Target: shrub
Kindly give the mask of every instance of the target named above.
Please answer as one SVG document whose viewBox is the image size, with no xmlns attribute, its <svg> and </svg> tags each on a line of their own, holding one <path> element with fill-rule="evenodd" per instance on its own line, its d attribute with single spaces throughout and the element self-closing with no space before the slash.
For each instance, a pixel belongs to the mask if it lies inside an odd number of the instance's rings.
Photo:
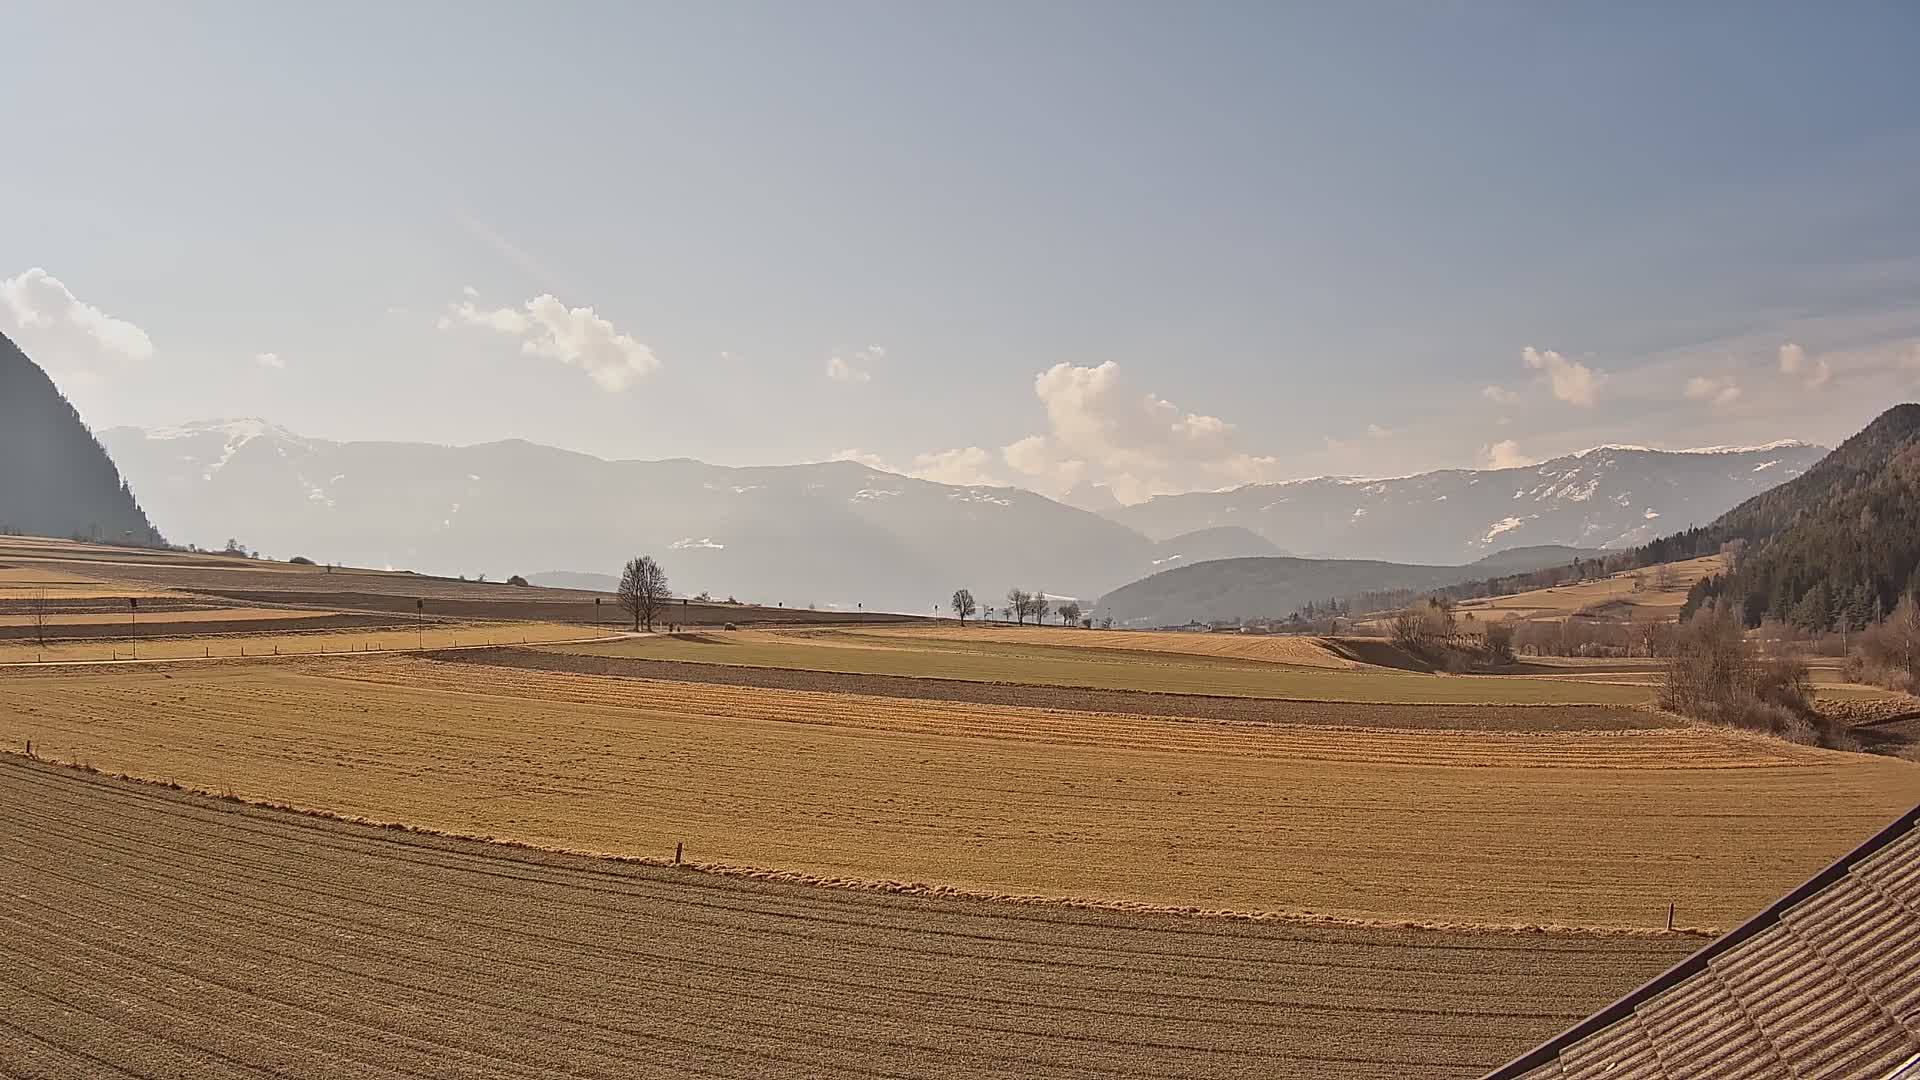
<svg viewBox="0 0 1920 1080">
<path fill-rule="evenodd" d="M 1511 663 L 1514 659 L 1514 649 L 1515 627 L 1510 623 L 1489 623 L 1485 635 L 1486 647 L 1493 660 L 1502 663 Z"/>
<path fill-rule="evenodd" d="M 313 560 L 299 555 L 292 557 L 288 560 L 289 564 L 309 566 L 316 565 Z"/>
<path fill-rule="evenodd" d="M 1812 705 L 1812 683 L 1806 662 L 1797 656 L 1759 657 L 1732 612 L 1703 610 L 1671 636 L 1672 656 L 1659 692 L 1659 706 L 1673 712 L 1710 723 L 1779 736 L 1796 742 L 1851 750 L 1856 745 L 1844 729 L 1817 714 Z"/>
<path fill-rule="evenodd" d="M 523 576 L 516 574 L 511 576 L 506 580 L 506 584 L 511 586 L 528 587 L 530 582 Z"/>
</svg>

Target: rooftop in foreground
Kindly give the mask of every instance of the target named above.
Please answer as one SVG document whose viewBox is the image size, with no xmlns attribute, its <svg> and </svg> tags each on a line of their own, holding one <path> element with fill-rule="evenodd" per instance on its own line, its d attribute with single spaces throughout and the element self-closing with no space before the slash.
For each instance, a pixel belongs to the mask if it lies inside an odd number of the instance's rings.
<svg viewBox="0 0 1920 1080">
<path fill-rule="evenodd" d="M 1754 918 L 1574 1028 L 1489 1075 L 1488 1080 L 1555 1080 L 1562 1077 L 1606 1076 L 1612 1080 L 1829 1077 L 1899 1080 L 1920 1076 L 1920 807 L 1914 809 Z"/>
</svg>

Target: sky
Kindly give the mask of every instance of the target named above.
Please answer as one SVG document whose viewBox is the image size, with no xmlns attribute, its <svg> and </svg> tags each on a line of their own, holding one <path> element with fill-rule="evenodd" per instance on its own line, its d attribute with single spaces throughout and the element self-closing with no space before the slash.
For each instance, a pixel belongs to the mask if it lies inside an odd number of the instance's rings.
<svg viewBox="0 0 1920 1080">
<path fill-rule="evenodd" d="M 0 171 L 0 327 L 44 365 L 95 428 L 257 415 L 311 437 L 471 443 L 518 437 L 610 457 L 762 464 L 847 457 L 952 483 L 1018 483 L 1052 495 L 1103 484 L 1122 500 L 1257 481 L 1524 463 L 1606 442 L 1679 448 L 1803 438 L 1831 445 L 1920 388 L 1920 8 L 1908 3 L 1809 5 L 823 3 L 15 4 L 5 14 L 16 48 L 0 71 L 7 164 Z"/>
</svg>

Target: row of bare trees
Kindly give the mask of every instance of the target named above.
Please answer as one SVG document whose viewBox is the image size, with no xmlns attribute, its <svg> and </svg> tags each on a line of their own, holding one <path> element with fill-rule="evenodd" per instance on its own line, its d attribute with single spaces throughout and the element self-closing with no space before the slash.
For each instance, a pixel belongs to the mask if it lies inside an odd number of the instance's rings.
<svg viewBox="0 0 1920 1080">
<path fill-rule="evenodd" d="M 1015 587 L 1007 593 L 1008 606 L 1002 610 L 1007 618 L 1013 619 L 1022 626 L 1030 619 L 1037 625 L 1043 624 L 1050 608 L 1049 600 L 1042 590 L 1030 591 Z M 995 610 L 990 607 L 983 609 L 971 590 L 963 588 L 954 592 L 950 601 L 950 608 L 963 624 L 969 618 L 979 615 L 985 618 L 994 618 Z M 1077 601 L 1070 601 L 1052 610 L 1065 626 L 1084 625 L 1084 611 Z"/>
</svg>

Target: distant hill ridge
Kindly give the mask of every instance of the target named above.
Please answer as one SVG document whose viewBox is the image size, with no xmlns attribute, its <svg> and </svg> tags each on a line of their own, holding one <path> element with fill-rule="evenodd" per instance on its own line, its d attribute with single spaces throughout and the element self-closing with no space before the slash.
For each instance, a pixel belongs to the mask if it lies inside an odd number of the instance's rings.
<svg viewBox="0 0 1920 1080">
<path fill-rule="evenodd" d="M 49 377 L 10 339 L 0 334 L 0 531 L 57 537 L 80 537 L 119 543 L 154 545 L 163 542 L 111 459 Z"/>
<path fill-rule="evenodd" d="M 1648 546 L 1664 559 L 1711 552 L 1734 540 L 1745 545 L 1733 571 L 1697 584 L 1686 609 L 1689 613 L 1711 599 L 1726 598 L 1749 626 L 1769 617 L 1797 623 L 1806 630 L 1831 628 L 1843 619 L 1853 628 L 1892 609 L 1902 594 L 1920 590 L 1920 405 L 1907 403 L 1889 409 L 1798 478 L 1745 501 L 1701 529 L 1690 530 Z"/>
<path fill-rule="evenodd" d="M 1376 560 L 1309 559 L 1290 557 L 1224 559 L 1166 570 L 1109 593 L 1100 599 L 1094 614 L 1125 626 L 1162 626 L 1282 618 L 1312 602 L 1343 601 L 1358 594 L 1399 590 L 1425 591 L 1499 574 L 1524 572 L 1599 556 L 1605 552 L 1554 546 L 1537 546 L 1501 552 L 1473 564 L 1446 566 L 1390 563 Z"/>
</svg>

